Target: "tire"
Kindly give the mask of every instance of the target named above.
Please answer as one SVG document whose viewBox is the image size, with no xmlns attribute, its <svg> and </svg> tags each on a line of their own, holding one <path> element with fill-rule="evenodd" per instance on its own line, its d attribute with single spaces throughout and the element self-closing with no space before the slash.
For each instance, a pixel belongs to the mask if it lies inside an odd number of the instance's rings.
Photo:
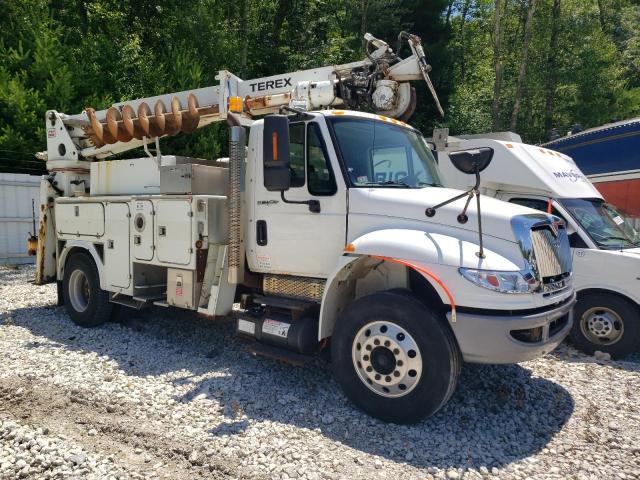
<svg viewBox="0 0 640 480">
<path fill-rule="evenodd" d="M 109 293 L 100 288 L 98 271 L 93 259 L 83 253 L 75 253 L 66 261 L 63 283 L 63 293 L 66 310 L 74 323 L 83 327 L 96 327 L 110 320 L 113 309 L 113 304 L 109 302 Z"/>
<path fill-rule="evenodd" d="M 597 351 L 608 353 L 615 359 L 640 351 L 640 311 L 637 305 L 622 297 L 610 294 L 597 292 L 580 296 L 574 310 L 574 323 L 570 334 L 570 338 L 575 347 L 588 354 L 592 355 Z"/>
<path fill-rule="evenodd" d="M 452 331 L 432 313 L 427 306 L 409 292 L 392 290 L 368 295 L 353 302 L 345 309 L 338 320 L 332 337 L 331 354 L 335 377 L 349 399 L 363 411 L 383 421 L 404 424 L 416 423 L 438 411 L 450 398 L 456 388 L 461 366 L 461 356 Z"/>
</svg>

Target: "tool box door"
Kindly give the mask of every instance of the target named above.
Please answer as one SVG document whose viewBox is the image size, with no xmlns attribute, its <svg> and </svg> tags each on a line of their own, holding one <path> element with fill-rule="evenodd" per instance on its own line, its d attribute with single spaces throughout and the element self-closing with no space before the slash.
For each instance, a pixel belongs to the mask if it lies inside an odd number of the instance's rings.
<svg viewBox="0 0 640 480">
<path fill-rule="evenodd" d="M 156 247 L 157 257 L 160 262 L 181 265 L 185 265 L 189 264 L 193 253 L 192 230 L 192 215 L 191 202 L 185 199 L 167 200 L 163 199 L 156 202 L 156 217 L 155 227 Z"/>
<path fill-rule="evenodd" d="M 130 254 L 129 205 L 126 203 L 107 203 L 105 210 L 106 238 L 104 247 L 105 257 L 105 276 L 107 284 L 114 287 L 124 288 L 128 288 L 131 281 L 130 268 L 131 264 L 130 259 Z"/>
</svg>

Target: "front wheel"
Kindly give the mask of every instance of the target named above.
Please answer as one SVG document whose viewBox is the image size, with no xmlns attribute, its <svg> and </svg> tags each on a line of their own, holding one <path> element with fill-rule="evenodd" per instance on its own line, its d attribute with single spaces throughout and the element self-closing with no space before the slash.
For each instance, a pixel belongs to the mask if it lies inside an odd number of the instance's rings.
<svg viewBox="0 0 640 480">
<path fill-rule="evenodd" d="M 66 262 L 62 286 L 66 309 L 73 322 L 82 327 L 94 327 L 109 321 L 113 308 L 113 304 L 109 302 L 109 293 L 100 288 L 99 275 L 97 268 L 93 261 L 88 255 L 81 253 L 75 253 Z"/>
<path fill-rule="evenodd" d="M 335 376 L 350 400 L 365 412 L 382 420 L 397 423 L 415 423 L 433 414 L 447 402 L 455 389 L 460 371 L 461 356 L 451 330 L 444 324 L 421 302 L 409 292 L 385 291 L 360 298 L 348 306 L 338 320 L 332 339 L 331 353 Z"/>
<path fill-rule="evenodd" d="M 570 336 L 573 344 L 579 349 L 593 356 L 596 350 L 610 354 L 612 358 L 620 358 L 640 350 L 640 312 L 637 305 L 619 296 L 603 293 L 582 294 L 574 308 L 574 324 Z"/>
</svg>

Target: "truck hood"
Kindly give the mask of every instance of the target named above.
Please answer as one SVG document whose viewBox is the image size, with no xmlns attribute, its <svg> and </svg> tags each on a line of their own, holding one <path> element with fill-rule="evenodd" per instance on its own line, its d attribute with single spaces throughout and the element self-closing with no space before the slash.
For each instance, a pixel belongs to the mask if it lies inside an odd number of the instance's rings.
<svg viewBox="0 0 640 480">
<path fill-rule="evenodd" d="M 387 217 L 389 226 L 402 227 L 402 219 L 406 220 L 407 226 L 415 226 L 417 222 L 443 227 L 451 233 L 451 229 L 478 233 L 476 198 L 472 200 L 467 211 L 468 221 L 464 224 L 457 222 L 457 216 L 461 213 L 466 201 L 466 196 L 439 209 L 434 217 L 428 218 L 424 211 L 463 192 L 459 190 L 436 187 L 428 187 L 417 189 L 394 187 L 378 187 L 374 188 L 357 188 L 349 190 L 349 215 L 361 215 Z M 514 215 L 533 214 L 541 215 L 539 211 L 481 195 L 481 208 L 483 232 L 485 236 L 490 236 L 513 242 L 517 241 L 510 223 Z M 360 232 L 352 232 L 350 227 L 349 237 Z"/>
</svg>

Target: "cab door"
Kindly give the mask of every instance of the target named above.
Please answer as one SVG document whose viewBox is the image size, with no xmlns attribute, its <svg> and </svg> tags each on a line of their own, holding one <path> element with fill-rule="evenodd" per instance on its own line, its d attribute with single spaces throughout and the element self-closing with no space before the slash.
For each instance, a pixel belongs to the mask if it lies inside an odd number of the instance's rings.
<svg viewBox="0 0 640 480">
<path fill-rule="evenodd" d="M 251 271 L 325 278 L 329 276 L 345 246 L 347 209 L 346 190 L 324 117 L 319 116 L 308 122 L 290 123 L 291 188 L 284 193 L 285 201 L 281 198 L 281 193 L 266 191 L 263 181 L 262 145 L 262 130 L 250 137 L 250 154 L 254 154 L 253 174 L 249 184 L 250 218 L 247 240 L 247 258 Z M 320 211 L 316 213 L 310 211 L 308 205 L 286 202 L 315 200 L 319 202 Z"/>
</svg>

